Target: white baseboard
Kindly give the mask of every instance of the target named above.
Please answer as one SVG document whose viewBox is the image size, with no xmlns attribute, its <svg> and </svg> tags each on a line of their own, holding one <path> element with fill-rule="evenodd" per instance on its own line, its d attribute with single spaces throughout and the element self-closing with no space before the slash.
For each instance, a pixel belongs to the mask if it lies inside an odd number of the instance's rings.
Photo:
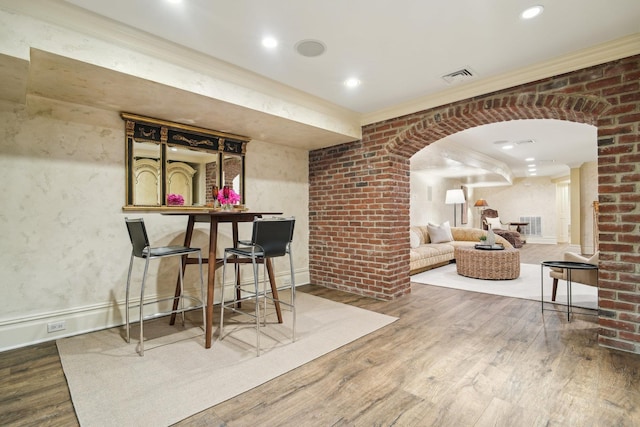
<svg viewBox="0 0 640 427">
<path fill-rule="evenodd" d="M 124 301 L 91 306 L 77 307 L 71 309 L 39 314 L 33 316 L 15 319 L 11 319 L 0 322 L 0 352 L 35 344 L 118 326 L 125 324 L 124 313 Z M 295 278 L 296 286 L 300 286 L 311 282 L 308 269 L 303 271 L 295 271 Z M 59 322 L 64 322 L 64 329 L 49 333 L 47 325 Z M 289 274 L 277 274 L 276 281 L 280 284 L 286 284 L 289 278 Z M 243 282 L 249 279 L 253 279 L 245 276 Z M 132 318 L 137 320 L 137 315 Z M 150 300 L 156 296 L 150 296 Z M 138 302 L 132 300 L 132 304 Z"/>
<path fill-rule="evenodd" d="M 526 240 L 527 243 L 540 244 L 553 244 L 553 245 L 557 244 L 557 240 L 555 237 L 543 236 L 525 236 Z"/>
</svg>

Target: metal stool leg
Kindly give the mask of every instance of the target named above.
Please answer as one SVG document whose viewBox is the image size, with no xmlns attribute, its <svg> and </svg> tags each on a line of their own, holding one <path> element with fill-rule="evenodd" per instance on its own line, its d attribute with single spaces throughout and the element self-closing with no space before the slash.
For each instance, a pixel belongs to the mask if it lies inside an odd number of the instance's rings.
<svg viewBox="0 0 640 427">
<path fill-rule="evenodd" d="M 144 294 L 145 286 L 148 270 L 149 262 L 149 258 L 145 258 L 145 265 L 141 287 L 139 306 L 139 312 L 140 316 L 139 320 L 140 326 L 140 355 L 143 356 L 144 354 L 144 329 L 143 325 L 144 321 Z"/>
<path fill-rule="evenodd" d="M 126 320 L 126 339 L 127 343 L 130 343 L 130 312 L 129 314 L 130 308 L 130 286 L 133 264 L 134 259 L 134 255 L 132 252 L 131 256 L 128 273 L 126 288 L 126 295 L 125 306 L 126 312 L 125 316 Z"/>
</svg>

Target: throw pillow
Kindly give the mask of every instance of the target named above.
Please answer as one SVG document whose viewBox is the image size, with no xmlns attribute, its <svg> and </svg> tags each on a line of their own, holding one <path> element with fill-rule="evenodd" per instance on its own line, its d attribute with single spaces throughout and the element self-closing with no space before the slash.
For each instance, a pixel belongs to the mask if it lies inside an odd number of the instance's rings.
<svg viewBox="0 0 640 427">
<path fill-rule="evenodd" d="M 499 217 L 495 218 L 485 218 L 489 227 L 495 230 L 496 229 L 502 229 L 502 225 Z"/>
<path fill-rule="evenodd" d="M 450 225 L 448 220 L 440 225 L 437 225 L 430 223 L 427 226 L 429 236 L 432 243 L 442 243 L 449 242 L 454 240 L 451 231 Z"/>
<path fill-rule="evenodd" d="M 412 249 L 417 248 L 420 246 L 420 238 L 418 234 L 415 231 L 411 230 L 410 233 L 410 246 Z"/>
</svg>

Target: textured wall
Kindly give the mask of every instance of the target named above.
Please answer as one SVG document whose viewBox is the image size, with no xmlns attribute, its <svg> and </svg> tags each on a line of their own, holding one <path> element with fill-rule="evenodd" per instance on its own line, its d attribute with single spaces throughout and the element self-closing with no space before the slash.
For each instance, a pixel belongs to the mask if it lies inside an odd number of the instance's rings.
<svg viewBox="0 0 640 427">
<path fill-rule="evenodd" d="M 0 178 L 3 185 L 3 200 L 0 215 L 0 271 L 3 277 L 0 292 L 3 309 L 0 315 L 0 350 L 121 323 L 123 318 L 124 289 L 131 247 L 124 223 L 124 216 L 144 218 L 153 244 L 181 244 L 187 217 L 173 217 L 156 214 L 123 213 L 124 195 L 124 122 L 115 113 L 30 98 L 28 107 L 6 103 L 0 105 Z M 294 248 L 297 283 L 308 283 L 308 167 L 307 151 L 252 141 L 247 148 L 247 207 L 269 211 L 282 211 L 297 218 Z M 152 267 L 148 293 L 171 294 L 175 285 L 175 263 L 163 260 Z M 208 250 L 208 225 L 197 224 L 193 245 Z M 58 319 L 67 321 L 67 329 L 59 334 L 46 334 L 46 323 Z M 221 247 L 229 246 L 231 237 L 231 228 L 222 224 L 220 228 Z M 276 276 L 288 274 L 288 265 L 278 261 L 275 265 Z M 250 224 L 241 224 L 241 236 L 249 237 Z M 92 123 L 101 122 L 103 126 L 84 124 L 82 118 Z M 287 164 L 286 168 L 274 168 L 273 164 Z M 193 278 L 194 267 L 187 276 Z"/>
<path fill-rule="evenodd" d="M 489 207 L 498 211 L 503 222 L 517 221 L 520 216 L 540 216 L 542 220 L 542 235 L 537 242 L 542 243 L 547 242 L 556 243 L 557 212 L 556 203 L 556 185 L 550 177 L 528 177 L 514 180 L 513 186 L 509 186 L 489 188 L 479 188 L 475 189 L 477 198 L 484 198 L 489 203 Z"/>
</svg>

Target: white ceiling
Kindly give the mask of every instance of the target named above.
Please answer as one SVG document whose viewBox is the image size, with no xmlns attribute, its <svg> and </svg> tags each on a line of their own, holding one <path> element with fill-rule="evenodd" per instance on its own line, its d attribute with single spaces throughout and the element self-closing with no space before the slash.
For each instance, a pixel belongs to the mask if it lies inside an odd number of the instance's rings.
<svg viewBox="0 0 640 427">
<path fill-rule="evenodd" d="M 597 127 L 588 125 L 557 120 L 517 120 L 519 121 L 501 122 L 469 129 L 445 138 L 427 147 L 411 158 L 411 170 L 415 172 L 421 171 L 443 178 L 457 178 L 468 186 L 491 186 L 512 184 L 514 178 L 538 176 L 562 177 L 569 175 L 570 169 L 597 159 Z M 506 151 L 505 146 L 513 146 Z"/>
<path fill-rule="evenodd" d="M 454 89 L 500 80 L 501 76 L 516 75 L 537 65 L 625 37 L 637 35 L 640 30 L 640 0 L 586 1 L 582 0 L 540 1 L 511 0 L 438 2 L 410 0 L 350 0 L 346 2 L 319 0 L 183 0 L 181 4 L 173 4 L 166 0 L 41 0 L 25 3 L 9 0 L 0 0 L 0 5 L 15 3 L 15 8 L 30 9 L 44 16 L 43 7 L 49 4 L 66 7 L 77 17 L 79 12 L 90 13 L 94 25 L 96 16 L 113 24 L 126 26 L 229 63 L 363 116 L 363 123 L 381 111 L 388 111 L 399 105 L 419 104 L 417 100 L 435 98 Z M 527 176 L 523 156 L 530 155 L 543 162 L 538 169 L 538 176 L 559 174 L 570 166 L 596 159 L 595 128 L 566 122 L 542 121 L 512 121 L 469 130 L 448 138 L 450 152 L 457 147 L 478 152 L 487 171 L 495 175 L 496 168 L 506 167 L 510 176 Z M 268 129 L 268 117 L 221 103 L 220 108 L 229 110 L 230 131 L 269 141 L 269 133 L 255 135 L 255 125 Z M 287 122 L 297 141 L 319 141 L 314 145 L 300 145 L 308 150 L 342 142 L 344 137 Z M 126 102 L 119 93 L 119 99 L 109 99 L 108 90 L 99 108 L 139 107 L 136 113 L 153 115 L 154 103 Z M 318 40 L 326 45 L 326 53 L 314 58 L 301 56 L 294 48 L 297 42 L 308 39 Z M 430 169 L 434 173 L 441 173 L 442 155 L 414 155 L 412 168 Z M 50 80 L 39 84 L 39 95 L 54 95 L 73 103 L 73 92 Z M 451 86 L 441 76 L 463 68 L 471 70 L 475 75 L 468 82 Z M 462 177 L 478 173 L 478 155 L 464 159 L 449 159 L 448 168 L 456 161 L 468 167 L 460 169 Z M 522 10 L 533 4 L 544 5 L 544 14 L 526 22 L 518 16 Z M 508 153 L 496 148 L 495 141 L 518 141 L 534 139 L 536 144 L 519 145 Z M 261 37 L 274 36 L 279 42 L 277 49 L 267 50 L 261 46 Z M 342 82 L 349 77 L 358 77 L 363 84 L 350 90 Z M 194 124 L 207 125 L 212 118 L 199 116 L 193 109 Z M 121 34 L 113 32 L 113 39 L 122 44 Z M 493 166 L 485 162 L 483 155 L 494 159 Z M 183 111 L 188 111 L 189 100 L 185 98 Z M 82 27 L 82 20 L 76 19 L 76 30 Z"/>
<path fill-rule="evenodd" d="M 133 27 L 228 62 L 360 113 L 371 112 L 449 88 L 441 76 L 465 68 L 471 68 L 479 78 L 486 78 L 528 66 L 594 45 L 638 32 L 640 28 L 640 2 L 636 0 L 542 0 L 494 0 L 490 1 L 462 0 L 443 2 L 420 0 L 303 0 L 185 0 L 177 4 L 164 0 L 65 0 L 71 3 Z M 302 57 L 293 49 L 297 42 L 308 39 L 318 40 L 326 44 L 326 53 L 314 58 Z M 536 19 L 525 21 L 518 16 L 527 7 L 534 4 L 544 4 L 544 13 Z M 279 40 L 279 46 L 272 51 L 261 47 L 261 39 L 268 34 Z M 363 85 L 353 90 L 344 87 L 343 80 L 352 76 L 359 78 Z"/>
</svg>

